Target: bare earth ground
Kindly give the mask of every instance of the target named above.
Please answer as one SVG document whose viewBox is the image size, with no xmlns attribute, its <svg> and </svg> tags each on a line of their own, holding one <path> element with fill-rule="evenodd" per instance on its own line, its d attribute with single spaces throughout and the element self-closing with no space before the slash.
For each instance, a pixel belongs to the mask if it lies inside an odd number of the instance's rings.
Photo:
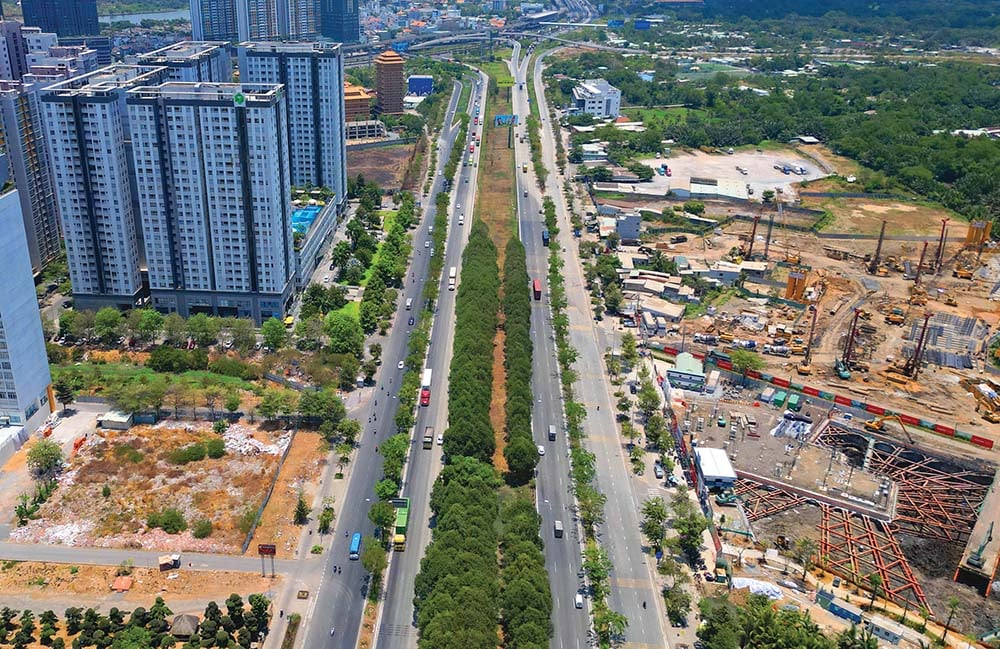
<svg viewBox="0 0 1000 649">
<path fill-rule="evenodd" d="M 477 193 L 477 215 L 489 228 L 490 236 L 497 248 L 499 269 L 503 268 L 506 245 L 512 235 L 514 208 L 513 150 L 507 147 L 507 128 L 481 125 L 469 128 L 482 134 L 482 149 L 480 153 L 479 185 Z M 503 343 L 505 339 L 501 328 L 494 339 L 493 392 L 490 416 L 496 439 L 496 448 L 493 458 L 494 467 L 505 472 L 507 468 L 503 452 L 505 441 L 504 431 L 505 427 L 504 406 L 506 399 Z M 495 114 L 509 114 L 509 90 L 501 90 L 499 95 L 488 104 L 486 124 L 490 125 Z"/>
<path fill-rule="evenodd" d="M 887 221 L 886 235 L 926 235 L 930 237 L 936 236 L 940 230 L 942 218 L 954 218 L 950 212 L 942 207 L 914 202 L 851 198 L 822 198 L 806 196 L 802 198 L 802 206 L 813 209 L 827 209 L 835 216 L 834 222 L 822 228 L 825 233 L 878 233 L 883 220 Z M 964 224 L 956 221 L 950 229 L 950 236 L 964 234 Z"/>
<path fill-rule="evenodd" d="M 58 488 L 38 512 L 38 518 L 12 532 L 11 539 L 17 541 L 181 551 L 238 552 L 244 537 L 239 528 L 239 516 L 247 506 L 259 506 L 289 437 L 285 432 L 272 433 L 234 423 L 225 434 L 226 454 L 220 459 L 207 458 L 180 466 L 167 459 L 173 450 L 215 437 L 206 421 L 179 426 L 175 421 L 164 421 L 154 426 L 137 426 L 128 431 L 100 431 L 89 438 L 60 477 Z M 148 514 L 172 507 L 181 510 L 189 526 L 185 532 L 172 535 L 146 526 Z M 191 529 L 195 521 L 206 518 L 213 522 L 213 533 L 205 539 L 194 539 Z M 101 494 L 105 484 L 111 489 L 107 499 Z"/>
<path fill-rule="evenodd" d="M 373 181 L 383 189 L 399 189 L 408 162 L 416 144 L 406 144 L 396 146 L 362 150 L 354 150 L 348 149 L 347 154 L 348 175 L 352 177 L 360 174 L 364 176 L 366 180 Z"/>
<path fill-rule="evenodd" d="M 326 461 L 325 442 L 317 432 L 299 430 L 296 434 L 272 495 L 265 508 L 260 522 L 254 535 L 253 543 L 272 543 L 277 545 L 277 558 L 293 558 L 298 545 L 301 527 L 294 524 L 292 516 L 301 489 L 307 504 L 311 505 L 317 489 L 316 479 Z"/>
</svg>

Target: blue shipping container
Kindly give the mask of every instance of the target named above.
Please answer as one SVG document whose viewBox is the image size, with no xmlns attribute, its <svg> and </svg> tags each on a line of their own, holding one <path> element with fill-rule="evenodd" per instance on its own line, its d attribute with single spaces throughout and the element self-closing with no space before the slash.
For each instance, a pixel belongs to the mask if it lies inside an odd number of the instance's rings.
<svg viewBox="0 0 1000 649">
<path fill-rule="evenodd" d="M 651 23 L 647 20 L 636 20 L 633 27 L 637 30 L 649 30 Z"/>
<path fill-rule="evenodd" d="M 624 21 L 620 19 L 611 19 L 613 20 L 608 20 L 607 25 L 610 28 L 618 28 L 623 27 Z"/>
</svg>

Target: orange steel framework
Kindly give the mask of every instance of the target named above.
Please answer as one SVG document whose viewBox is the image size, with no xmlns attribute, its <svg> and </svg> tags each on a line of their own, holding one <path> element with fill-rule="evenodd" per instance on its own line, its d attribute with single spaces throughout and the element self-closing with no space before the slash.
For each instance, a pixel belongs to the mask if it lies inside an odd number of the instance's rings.
<svg viewBox="0 0 1000 649">
<path fill-rule="evenodd" d="M 735 493 L 742 503 L 742 507 L 748 520 L 753 521 L 771 516 L 805 503 L 806 499 L 801 496 L 770 487 L 751 480 L 741 478 L 736 481 Z"/>
<path fill-rule="evenodd" d="M 820 526 L 821 537 L 819 553 L 826 569 L 866 588 L 871 589 L 870 575 L 877 575 L 881 580 L 879 596 L 899 605 L 907 605 L 914 609 L 925 608 L 930 611 L 928 602 L 907 561 L 899 543 L 888 526 L 879 521 L 825 505 L 821 505 L 822 519 Z"/>
</svg>

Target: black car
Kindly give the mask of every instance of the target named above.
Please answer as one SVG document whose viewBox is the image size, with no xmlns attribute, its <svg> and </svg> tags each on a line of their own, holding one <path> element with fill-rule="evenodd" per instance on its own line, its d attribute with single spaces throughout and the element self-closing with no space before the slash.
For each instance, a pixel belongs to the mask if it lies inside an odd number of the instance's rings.
<svg viewBox="0 0 1000 649">
<path fill-rule="evenodd" d="M 408 324 L 409 326 L 413 326 L 415 322 L 415 320 L 413 316 L 410 316 L 408 320 Z"/>
</svg>

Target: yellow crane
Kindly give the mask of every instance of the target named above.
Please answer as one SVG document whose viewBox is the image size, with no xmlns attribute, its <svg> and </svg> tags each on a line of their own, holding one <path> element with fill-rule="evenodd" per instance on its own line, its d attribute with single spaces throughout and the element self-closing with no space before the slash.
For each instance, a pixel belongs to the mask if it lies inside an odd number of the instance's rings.
<svg viewBox="0 0 1000 649">
<path fill-rule="evenodd" d="M 884 421 L 891 420 L 897 422 L 905 435 L 910 444 L 915 444 L 915 441 L 901 418 L 897 415 L 883 415 L 871 420 L 864 422 L 864 429 L 875 432 L 883 432 L 884 428 Z"/>
</svg>

